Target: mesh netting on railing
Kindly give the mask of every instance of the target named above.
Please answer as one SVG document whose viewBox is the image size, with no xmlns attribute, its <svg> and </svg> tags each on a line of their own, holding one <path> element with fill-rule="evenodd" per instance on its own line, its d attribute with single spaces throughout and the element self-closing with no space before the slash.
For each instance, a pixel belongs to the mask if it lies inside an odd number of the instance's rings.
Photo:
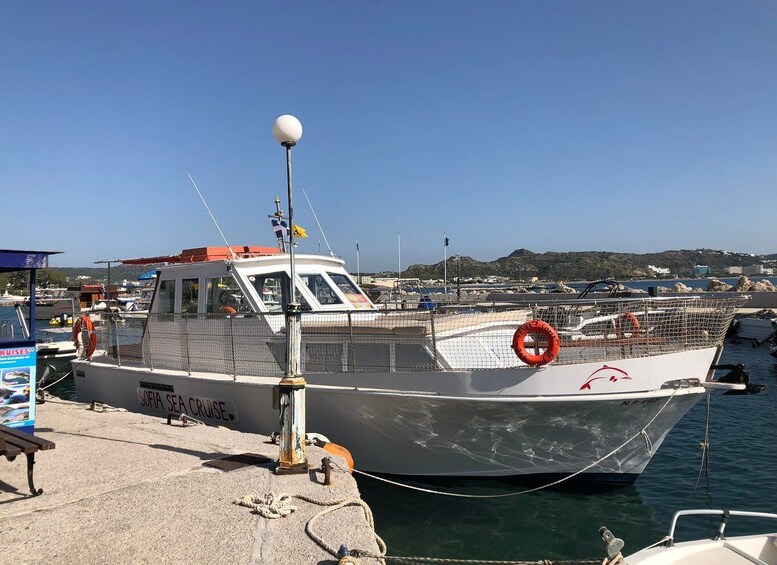
<svg viewBox="0 0 777 565">
<path fill-rule="evenodd" d="M 742 298 L 696 298 L 581 300 L 520 306 L 486 306 L 444 310 L 403 310 L 310 313 L 302 314 L 302 373 L 432 371 L 510 368 L 522 366 L 512 348 L 513 333 L 526 321 L 537 318 L 551 325 L 560 337 L 560 352 L 554 364 L 610 361 L 704 348 L 720 345 L 737 309 L 745 302 Z M 123 319 L 117 314 L 97 324 L 99 346 L 120 363 L 139 363 L 149 367 L 233 375 L 279 376 L 286 366 L 286 335 L 284 314 L 216 315 L 177 315 L 167 314 L 138 319 Z M 541 352 L 547 344 L 540 335 L 528 335 L 525 344 L 529 352 Z"/>
</svg>

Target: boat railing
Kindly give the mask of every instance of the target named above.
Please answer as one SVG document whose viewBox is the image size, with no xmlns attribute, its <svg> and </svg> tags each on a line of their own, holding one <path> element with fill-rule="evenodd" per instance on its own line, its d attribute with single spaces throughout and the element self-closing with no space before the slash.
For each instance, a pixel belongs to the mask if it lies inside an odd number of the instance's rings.
<svg viewBox="0 0 777 565">
<path fill-rule="evenodd" d="M 302 313 L 302 373 L 393 372 L 526 368 L 511 348 L 515 331 L 528 320 L 539 319 L 551 325 L 560 338 L 560 350 L 554 364 L 616 361 L 719 346 L 743 299 L 737 298 L 662 298 L 582 300 L 560 303 L 482 307 L 466 306 L 443 310 L 334 311 Z M 105 321 L 97 325 L 99 347 L 119 363 L 134 363 L 155 368 L 233 375 L 279 376 L 286 367 L 286 331 L 284 313 L 190 314 L 150 314 L 147 318 L 124 319 L 118 314 L 105 313 Z M 525 342 L 529 350 L 541 351 L 547 344 L 539 336 L 533 341 L 531 335 Z"/>
<path fill-rule="evenodd" d="M 674 514 L 671 523 L 669 532 L 665 539 L 664 544 L 667 547 L 673 547 L 675 539 L 675 533 L 679 519 L 684 516 L 720 516 L 721 518 L 713 539 L 718 540 L 725 539 L 725 530 L 732 516 L 766 519 L 777 520 L 777 514 L 760 512 L 748 511 L 708 509 L 693 509 L 679 511 Z"/>
</svg>

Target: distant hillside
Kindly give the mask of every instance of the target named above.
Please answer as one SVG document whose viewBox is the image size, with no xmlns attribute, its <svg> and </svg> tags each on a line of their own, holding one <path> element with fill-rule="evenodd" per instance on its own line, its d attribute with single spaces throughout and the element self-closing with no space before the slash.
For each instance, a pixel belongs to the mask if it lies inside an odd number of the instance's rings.
<svg viewBox="0 0 777 565">
<path fill-rule="evenodd" d="M 725 268 L 731 266 L 770 265 L 777 268 L 777 254 L 755 255 L 706 249 L 688 250 L 674 250 L 644 254 L 620 253 L 601 251 L 573 252 L 549 252 L 538 254 L 526 249 L 517 249 L 509 255 L 490 262 L 484 262 L 468 257 L 461 257 L 460 272 L 462 277 L 504 276 L 513 279 L 527 279 L 534 277 L 548 281 L 593 280 L 604 278 L 624 279 L 637 278 L 660 278 L 648 269 L 648 265 L 669 269 L 673 275 L 681 278 L 692 276 L 693 265 L 708 265 L 713 276 L 726 276 Z M 107 267 L 56 267 L 49 270 L 65 277 L 72 286 L 80 282 L 77 277 L 88 277 L 92 282 L 103 283 L 107 282 Z M 402 272 L 404 276 L 428 279 L 443 278 L 444 268 L 443 261 L 432 265 L 414 264 Z M 111 268 L 111 282 L 115 283 L 125 279 L 133 281 L 153 267 L 145 266 L 117 266 Z M 448 258 L 448 278 L 456 277 L 456 259 Z M 395 273 L 386 273 L 389 277 Z"/>
<path fill-rule="evenodd" d="M 601 251 L 575 252 L 548 252 L 540 254 L 524 249 L 518 249 L 509 255 L 490 262 L 481 262 L 469 257 L 461 257 L 460 273 L 462 277 L 486 276 L 490 275 L 508 277 L 512 279 L 526 279 L 534 276 L 546 281 L 593 280 L 604 278 L 624 279 L 637 278 L 658 278 L 648 265 L 668 269 L 676 277 L 691 277 L 694 265 L 705 265 L 709 267 L 713 276 L 726 276 L 725 268 L 731 266 L 747 266 L 761 264 L 771 264 L 777 267 L 777 255 L 755 255 L 706 249 L 688 250 L 674 250 L 644 254 L 620 253 Z M 443 261 L 432 265 L 413 265 L 404 271 L 405 276 L 423 278 L 442 278 L 444 269 Z M 456 275 L 456 260 L 448 259 L 448 278 Z"/>
</svg>

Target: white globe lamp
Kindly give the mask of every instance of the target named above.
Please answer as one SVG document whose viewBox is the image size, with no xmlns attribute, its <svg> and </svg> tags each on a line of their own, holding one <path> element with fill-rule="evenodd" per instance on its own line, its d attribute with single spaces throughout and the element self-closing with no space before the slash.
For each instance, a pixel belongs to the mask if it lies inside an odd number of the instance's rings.
<svg viewBox="0 0 777 565">
<path fill-rule="evenodd" d="M 294 115 L 281 115 L 276 120 L 273 127 L 273 134 L 277 141 L 282 145 L 288 147 L 294 146 L 298 142 L 302 135 L 302 126 L 299 120 Z"/>
</svg>

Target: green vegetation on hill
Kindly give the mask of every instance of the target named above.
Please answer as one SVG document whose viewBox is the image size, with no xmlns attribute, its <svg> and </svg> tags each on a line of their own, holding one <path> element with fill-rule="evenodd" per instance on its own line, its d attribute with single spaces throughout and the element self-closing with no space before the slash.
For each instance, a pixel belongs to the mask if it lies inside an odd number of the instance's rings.
<svg viewBox="0 0 777 565">
<path fill-rule="evenodd" d="M 713 276 L 727 276 L 726 268 L 732 266 L 748 266 L 762 264 L 777 268 L 777 254 L 765 255 L 755 255 L 706 249 L 688 250 L 675 250 L 644 254 L 620 253 L 601 251 L 577 252 L 548 252 L 540 254 L 524 249 L 517 249 L 509 255 L 490 262 L 484 262 L 468 257 L 460 257 L 460 273 L 462 277 L 502 276 L 517 280 L 535 277 L 547 281 L 592 280 L 606 278 L 625 280 L 635 278 L 661 278 L 648 268 L 649 265 L 669 269 L 673 277 L 691 277 L 694 265 L 705 265 L 709 267 Z M 89 283 L 107 284 L 107 267 L 58 267 L 38 270 L 38 286 L 42 288 L 70 286 Z M 432 265 L 412 265 L 403 272 L 403 276 L 427 279 L 442 279 L 444 271 L 443 261 Z M 123 280 L 136 281 L 140 275 L 153 268 L 146 266 L 116 266 L 111 268 L 111 283 L 116 284 Z M 0 273 L 0 295 L 7 287 L 11 292 L 26 289 L 28 277 L 26 273 Z M 455 258 L 448 258 L 448 278 L 456 277 L 457 269 Z M 395 273 L 386 273 L 389 277 Z"/>
<path fill-rule="evenodd" d="M 623 279 L 640 278 L 660 278 L 648 266 L 669 269 L 673 277 L 691 277 L 695 265 L 709 266 L 712 276 L 726 276 L 726 266 L 747 266 L 760 264 L 777 266 L 777 255 L 764 256 L 704 249 L 690 250 L 673 250 L 654 253 L 640 254 L 599 251 L 577 252 L 548 252 L 540 254 L 524 249 L 518 249 L 509 255 L 490 262 L 481 262 L 469 257 L 461 257 L 460 272 L 462 277 L 504 276 L 513 279 L 528 279 L 535 276 L 542 280 L 556 281 L 563 280 L 593 280 L 605 278 Z M 443 278 L 443 261 L 432 265 L 413 265 L 404 271 L 405 276 L 423 278 Z M 448 259 L 448 277 L 457 275 L 455 259 Z"/>
<path fill-rule="evenodd" d="M 74 286 L 91 283 L 107 284 L 108 268 L 82 267 L 55 267 L 37 270 L 37 288 L 48 288 Z M 19 271 L 0 274 L 0 295 L 7 289 L 12 293 L 24 292 L 28 289 L 29 277 L 29 271 Z M 125 279 L 129 281 L 136 281 L 140 275 L 148 271 L 150 267 L 142 266 L 117 266 L 111 268 L 111 284 L 116 284 Z"/>
</svg>

